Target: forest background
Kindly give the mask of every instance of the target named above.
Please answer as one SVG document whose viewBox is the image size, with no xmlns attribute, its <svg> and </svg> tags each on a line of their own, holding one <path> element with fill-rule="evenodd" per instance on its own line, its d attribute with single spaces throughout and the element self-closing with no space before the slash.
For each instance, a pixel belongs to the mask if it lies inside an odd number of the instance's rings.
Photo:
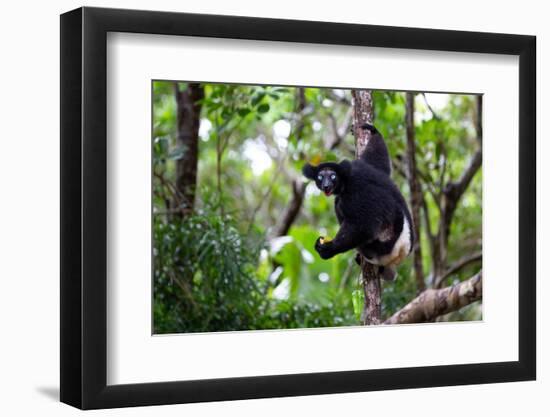
<svg viewBox="0 0 550 417">
<path fill-rule="evenodd" d="M 153 103 L 153 129 L 154 333 L 171 333 L 323 327 L 368 324 L 368 292 L 352 251 L 323 261 L 312 248 L 318 236 L 334 236 L 338 228 L 332 199 L 324 196 L 300 174 L 303 163 L 354 158 L 358 139 L 353 135 L 360 105 L 367 103 L 372 121 L 384 136 L 392 159 L 394 180 L 410 205 L 419 242 L 411 256 L 399 267 L 396 281 L 379 284 L 380 308 L 374 324 L 481 320 L 482 260 L 482 97 L 474 95 L 380 91 L 356 91 L 340 89 L 213 84 L 154 81 L 152 85 Z"/>
</svg>

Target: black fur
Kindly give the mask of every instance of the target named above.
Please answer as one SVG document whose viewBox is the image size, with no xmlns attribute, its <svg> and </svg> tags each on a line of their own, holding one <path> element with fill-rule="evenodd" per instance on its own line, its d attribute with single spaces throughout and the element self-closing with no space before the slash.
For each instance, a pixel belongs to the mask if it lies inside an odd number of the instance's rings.
<svg viewBox="0 0 550 417">
<path fill-rule="evenodd" d="M 361 156 L 361 159 L 369 164 L 385 173 L 389 176 L 391 175 L 391 163 L 387 147 L 382 136 L 378 130 L 372 125 L 366 123 L 361 126 L 362 129 L 371 131 L 372 135 L 367 145 L 366 149 Z"/>
<path fill-rule="evenodd" d="M 355 248 L 367 259 L 371 259 L 390 254 L 403 229 L 404 219 L 408 220 L 410 233 L 410 245 L 408 252 L 412 249 L 414 239 L 411 215 L 403 196 L 390 178 L 391 168 L 388 150 L 381 135 L 374 126 L 365 125 L 361 127 L 369 130 L 374 134 L 361 158 L 352 162 L 345 160 L 339 163 L 327 162 L 314 166 L 307 164 L 303 167 L 303 174 L 308 178 L 316 181 L 317 186 L 328 195 L 335 194 L 335 212 L 341 227 L 333 241 L 324 241 L 320 236 L 314 245 L 321 258 L 326 259 Z M 394 271 L 381 271 L 385 277 L 391 279 Z"/>
</svg>

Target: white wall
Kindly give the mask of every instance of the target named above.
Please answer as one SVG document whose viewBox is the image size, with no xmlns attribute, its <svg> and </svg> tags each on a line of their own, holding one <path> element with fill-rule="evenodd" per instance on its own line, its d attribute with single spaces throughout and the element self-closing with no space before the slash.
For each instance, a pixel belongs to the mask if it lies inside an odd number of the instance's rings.
<svg viewBox="0 0 550 417">
<path fill-rule="evenodd" d="M 0 304 L 2 339 L 0 350 L 0 409 L 3 415 L 29 415 L 33 412 L 48 415 L 76 415 L 76 410 L 58 403 L 58 361 L 59 189 L 58 185 L 59 173 L 59 14 L 82 5 L 76 1 L 63 0 L 53 3 L 33 1 L 4 2 L 1 15 L 1 106 L 0 171 L 2 201 L 0 217 L 0 274 L 2 285 Z M 549 145 L 540 139 L 549 134 L 549 124 L 540 117 L 548 112 L 550 92 L 549 82 L 540 78 L 544 71 L 549 74 L 550 33 L 543 1 L 503 2 L 457 1 L 443 5 L 442 1 L 405 1 L 354 2 L 346 0 L 325 3 L 289 1 L 204 0 L 191 2 L 161 0 L 89 1 L 85 5 L 320 20 L 389 25 L 533 34 L 538 36 L 539 213 L 550 210 L 549 191 L 543 189 L 543 182 L 550 180 L 550 165 L 541 166 L 542 154 L 549 154 Z M 373 415 L 492 415 L 517 413 L 536 416 L 548 415 L 550 408 L 547 397 L 550 387 L 550 367 L 547 356 L 550 340 L 550 307 L 545 301 L 550 287 L 545 277 L 550 271 L 549 262 L 539 262 L 538 309 L 538 382 L 335 395 L 103 411 L 98 415 L 195 415 L 294 415 L 299 412 L 318 415 L 352 414 Z M 550 250 L 549 219 L 539 215 L 539 260 Z M 359 348 L 350 346 L 349 352 L 357 352 Z"/>
</svg>

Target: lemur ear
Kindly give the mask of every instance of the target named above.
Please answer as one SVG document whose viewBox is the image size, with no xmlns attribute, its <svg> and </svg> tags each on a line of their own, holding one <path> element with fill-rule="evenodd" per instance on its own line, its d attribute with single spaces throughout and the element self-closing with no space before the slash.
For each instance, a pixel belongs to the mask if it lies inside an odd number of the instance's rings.
<svg viewBox="0 0 550 417">
<path fill-rule="evenodd" d="M 340 170 L 340 174 L 345 177 L 347 177 L 351 174 L 352 166 L 351 162 L 349 160 L 345 159 L 341 161 L 339 165 Z"/>
<path fill-rule="evenodd" d="M 303 166 L 302 171 L 303 174 L 306 178 L 311 179 L 315 179 L 316 176 L 318 171 L 318 167 L 312 165 L 308 163 L 307 163 Z"/>
</svg>

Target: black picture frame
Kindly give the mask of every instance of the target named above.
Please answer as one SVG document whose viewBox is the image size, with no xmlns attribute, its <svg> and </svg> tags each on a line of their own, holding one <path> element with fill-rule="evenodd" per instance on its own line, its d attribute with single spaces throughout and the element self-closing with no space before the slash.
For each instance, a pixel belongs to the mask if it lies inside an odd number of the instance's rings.
<svg viewBox="0 0 550 417">
<path fill-rule="evenodd" d="M 61 361 L 61 401 L 79 408 L 88 409 L 335 393 L 532 380 L 536 378 L 536 237 L 536 38 L 531 36 L 288 20 L 96 8 L 84 7 L 61 15 Z M 519 361 L 507 362 L 265 376 L 118 385 L 106 384 L 107 366 L 107 284 L 107 183 L 106 38 L 108 32 L 120 32 L 328 44 L 514 55 L 519 56 L 519 317 Z"/>
</svg>

